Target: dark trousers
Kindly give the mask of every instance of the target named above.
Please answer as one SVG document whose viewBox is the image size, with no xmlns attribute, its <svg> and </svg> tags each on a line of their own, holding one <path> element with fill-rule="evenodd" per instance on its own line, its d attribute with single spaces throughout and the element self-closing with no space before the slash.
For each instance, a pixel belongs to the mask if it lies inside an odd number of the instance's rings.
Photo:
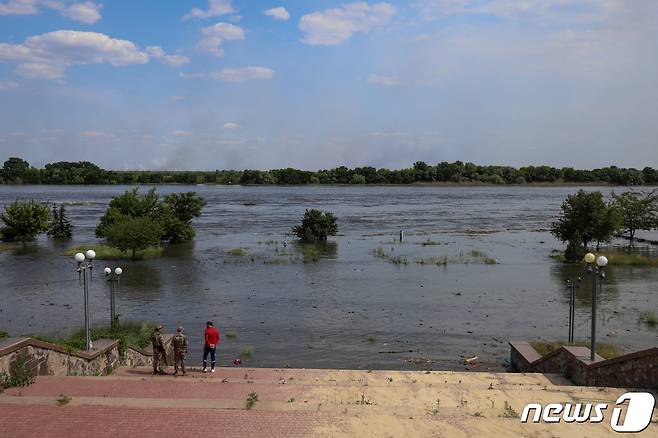
<svg viewBox="0 0 658 438">
<path fill-rule="evenodd" d="M 211 362 L 211 369 L 214 369 L 216 361 L 216 348 L 212 348 L 206 345 L 205 347 L 204 345 L 203 360 L 203 364 L 204 368 L 207 368 L 207 358 L 208 354 L 210 354 Z"/>
</svg>

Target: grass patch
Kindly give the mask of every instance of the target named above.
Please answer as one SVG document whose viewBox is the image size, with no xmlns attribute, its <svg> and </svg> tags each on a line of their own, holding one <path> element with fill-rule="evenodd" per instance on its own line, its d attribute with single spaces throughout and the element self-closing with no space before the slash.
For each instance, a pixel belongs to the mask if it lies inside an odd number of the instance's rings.
<svg viewBox="0 0 658 438">
<path fill-rule="evenodd" d="M 650 311 L 643 314 L 640 319 L 645 322 L 648 326 L 655 327 L 658 323 L 658 317 L 654 311 Z"/>
<path fill-rule="evenodd" d="M 371 343 L 373 343 L 377 342 L 378 338 L 376 336 L 370 335 L 369 337 L 368 335 L 367 341 Z"/>
<path fill-rule="evenodd" d="M 132 260 L 132 255 L 131 251 L 122 251 L 116 248 L 107 245 L 97 244 L 91 245 L 82 245 L 66 249 L 62 253 L 62 255 L 71 257 L 80 252 L 84 253 L 86 250 L 91 249 L 96 252 L 96 259 L 103 260 Z M 163 250 L 163 247 L 152 247 L 136 252 L 135 259 L 146 259 L 160 256 Z"/>
<path fill-rule="evenodd" d="M 517 411 L 514 410 L 510 404 L 506 401 L 504 403 L 504 410 L 502 416 L 504 418 L 518 418 L 520 417 Z"/>
<path fill-rule="evenodd" d="M 255 405 L 258 400 L 259 402 L 259 395 L 255 392 L 253 392 L 248 395 L 245 404 L 246 409 L 248 410 L 252 409 Z"/>
<path fill-rule="evenodd" d="M 497 259 L 489 257 L 484 253 L 480 251 L 475 250 L 467 254 L 461 253 L 457 256 L 452 257 L 446 256 L 440 256 L 422 257 L 413 259 L 413 263 L 421 265 L 427 265 L 446 266 L 449 264 L 484 264 L 493 265 L 498 264 Z M 387 252 L 384 248 L 379 247 L 371 251 L 374 257 L 383 259 L 397 265 L 408 265 L 410 262 L 406 257 L 394 255 L 394 247 Z"/>
<path fill-rule="evenodd" d="M 254 347 L 250 346 L 245 346 L 238 354 L 239 357 L 246 358 L 250 358 L 253 356 L 254 352 Z"/>
<path fill-rule="evenodd" d="M 238 257 L 243 257 L 248 255 L 248 253 L 247 249 L 243 248 L 234 248 L 227 251 L 226 252 L 227 254 Z"/>
<path fill-rule="evenodd" d="M 608 266 L 635 266 L 658 267 L 658 257 L 640 254 L 631 254 L 624 252 L 613 251 L 615 252 L 607 252 L 603 254 L 608 258 Z M 554 250 L 550 255 L 550 258 L 559 262 L 567 263 L 571 261 L 566 259 L 563 252 Z"/>
<path fill-rule="evenodd" d="M 602 342 L 597 342 L 596 349 L 597 354 L 605 359 L 608 359 L 620 356 L 623 354 L 622 348 L 614 344 Z M 559 340 L 551 342 L 545 341 L 537 340 L 531 342 L 531 346 L 541 355 L 543 356 L 567 344 L 564 340 Z M 589 347 L 591 343 L 584 341 L 578 341 L 573 344 L 577 346 Z"/>
<path fill-rule="evenodd" d="M 62 394 L 60 394 L 59 399 L 58 397 L 57 402 L 58 406 L 63 406 L 68 404 L 72 400 L 70 396 Z"/>
<path fill-rule="evenodd" d="M 9 337 L 9 334 L 8 333 L 4 331 L 0 331 L 0 339 L 7 338 Z"/>
<path fill-rule="evenodd" d="M 237 332 L 233 330 L 226 332 L 225 336 L 229 339 L 236 339 L 237 337 Z"/>
<path fill-rule="evenodd" d="M 150 338 L 156 325 L 150 322 L 129 322 L 118 323 L 114 329 L 110 328 L 92 328 L 91 333 L 92 342 L 99 339 L 117 339 L 120 341 L 119 348 L 119 352 L 122 357 L 125 353 L 127 346 L 133 346 L 143 348 L 147 346 L 150 342 Z M 71 350 L 81 350 L 85 348 L 86 341 L 84 328 L 80 328 L 67 338 L 43 335 L 34 336 L 36 339 L 64 346 Z"/>
</svg>

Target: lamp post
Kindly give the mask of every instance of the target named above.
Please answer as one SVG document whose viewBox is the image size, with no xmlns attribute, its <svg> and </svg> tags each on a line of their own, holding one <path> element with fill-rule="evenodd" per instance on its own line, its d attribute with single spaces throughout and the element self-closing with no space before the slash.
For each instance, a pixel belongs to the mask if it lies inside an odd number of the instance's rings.
<svg viewBox="0 0 658 438">
<path fill-rule="evenodd" d="M 604 256 L 600 256 L 596 257 L 593 253 L 587 253 L 584 258 L 585 262 L 588 264 L 588 270 L 592 275 L 592 301 L 591 344 L 590 348 L 591 352 L 591 361 L 595 361 L 596 335 L 596 316 L 597 294 L 601 289 L 602 281 L 605 276 L 604 268 L 608 263 L 608 259 Z"/>
<path fill-rule="evenodd" d="M 85 347 L 87 351 L 92 350 L 91 331 L 91 323 L 89 301 L 89 284 L 91 280 L 93 268 L 93 261 L 96 256 L 95 250 L 88 250 L 84 253 L 76 253 L 74 259 L 77 263 L 77 271 L 82 278 L 83 282 L 84 298 L 85 326 Z"/>
<path fill-rule="evenodd" d="M 569 280 L 566 281 L 566 285 L 570 292 L 569 301 L 569 323 L 568 344 L 573 346 L 574 340 L 575 316 L 575 290 L 581 287 L 580 286 L 581 279 L 579 276 L 576 283 Z"/>
<path fill-rule="evenodd" d="M 112 269 L 108 267 L 104 267 L 104 271 L 106 279 L 110 284 L 111 294 L 110 298 L 111 310 L 111 328 L 115 328 L 116 322 L 115 294 L 115 290 L 116 286 L 119 282 L 120 277 L 122 273 L 122 268 L 116 267 L 113 272 Z"/>
</svg>

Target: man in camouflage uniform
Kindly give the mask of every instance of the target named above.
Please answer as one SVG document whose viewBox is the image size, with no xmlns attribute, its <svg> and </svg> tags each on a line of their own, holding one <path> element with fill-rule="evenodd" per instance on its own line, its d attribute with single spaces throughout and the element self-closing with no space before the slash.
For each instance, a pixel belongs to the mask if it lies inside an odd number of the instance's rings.
<svg viewBox="0 0 658 438">
<path fill-rule="evenodd" d="M 161 332 L 163 327 L 161 325 L 157 325 L 150 339 L 153 349 L 153 375 L 160 375 L 165 374 L 164 370 L 162 369 L 161 362 L 166 362 L 163 337 Z"/>
<path fill-rule="evenodd" d="M 175 370 L 174 375 L 178 375 L 178 369 L 180 365 L 182 371 L 182 375 L 185 376 L 186 372 L 185 367 L 185 363 L 186 355 L 188 347 L 188 342 L 187 338 L 183 333 L 183 327 L 178 327 L 177 334 L 173 337 L 172 342 L 173 347 L 174 351 L 174 366 Z"/>
</svg>

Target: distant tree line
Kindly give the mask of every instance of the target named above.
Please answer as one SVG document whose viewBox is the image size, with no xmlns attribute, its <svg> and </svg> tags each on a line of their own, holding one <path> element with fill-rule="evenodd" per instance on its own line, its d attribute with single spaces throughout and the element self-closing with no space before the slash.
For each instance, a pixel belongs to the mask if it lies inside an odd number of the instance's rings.
<svg viewBox="0 0 658 438">
<path fill-rule="evenodd" d="M 0 173 L 0 183 L 11 184 L 213 184 L 258 185 L 352 184 L 405 184 L 438 182 L 455 183 L 510 184 L 543 183 L 596 183 L 628 186 L 651 185 L 658 184 L 658 170 L 648 166 L 641 170 L 613 166 L 592 170 L 575 169 L 571 167 L 527 166 L 519 168 L 492 165 L 484 166 L 458 161 L 452 163 L 444 162 L 432 165 L 419 161 L 409 168 L 393 170 L 384 168 L 364 167 L 348 168 L 343 166 L 328 170 L 310 171 L 291 168 L 264 170 L 166 171 L 127 171 L 105 170 L 90 162 L 58 162 L 46 164 L 43 169 L 32 167 L 22 158 L 12 157 L 5 161 Z"/>
</svg>

